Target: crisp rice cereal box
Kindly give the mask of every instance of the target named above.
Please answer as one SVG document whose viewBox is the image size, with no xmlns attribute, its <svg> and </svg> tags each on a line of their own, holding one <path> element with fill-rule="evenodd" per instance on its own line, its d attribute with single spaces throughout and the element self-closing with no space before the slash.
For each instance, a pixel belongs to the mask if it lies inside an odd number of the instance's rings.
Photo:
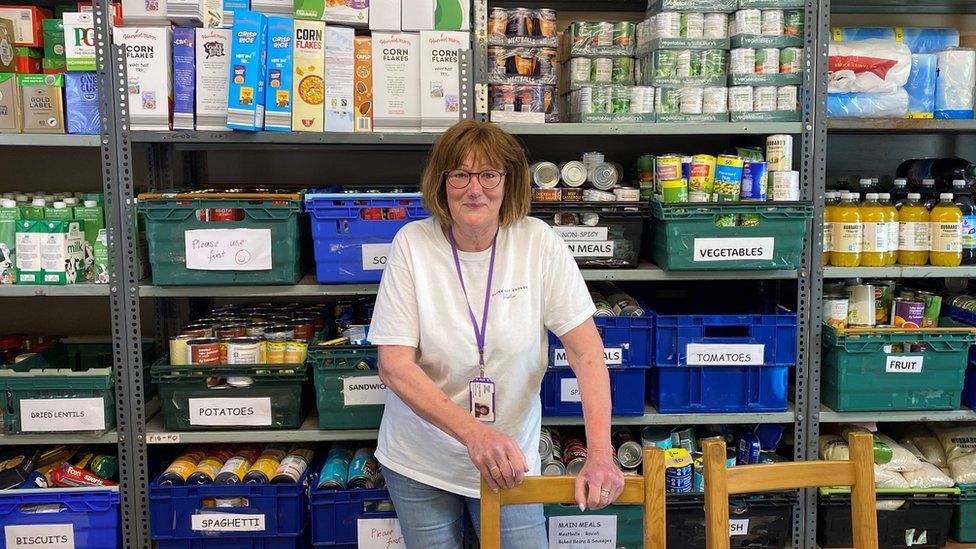
<svg viewBox="0 0 976 549">
<path fill-rule="evenodd" d="M 371 36 L 356 36 L 355 41 L 355 69 L 354 102 L 355 132 L 372 132 L 372 49 Z"/>
<path fill-rule="evenodd" d="M 293 55 L 294 20 L 289 17 L 268 17 L 267 63 L 267 80 L 265 92 L 265 118 L 264 129 L 275 131 L 292 131 L 292 107 Z"/>
<path fill-rule="evenodd" d="M 173 130 L 193 130 L 195 117 L 195 32 L 195 28 L 173 28 L 173 91 L 174 97 Z"/>
<path fill-rule="evenodd" d="M 227 127 L 238 130 L 259 131 L 264 127 L 264 99 L 265 101 L 267 19 L 265 15 L 251 11 L 241 10 L 236 12 L 231 47 L 231 61 L 230 84 L 228 94 L 228 118 Z"/>
</svg>

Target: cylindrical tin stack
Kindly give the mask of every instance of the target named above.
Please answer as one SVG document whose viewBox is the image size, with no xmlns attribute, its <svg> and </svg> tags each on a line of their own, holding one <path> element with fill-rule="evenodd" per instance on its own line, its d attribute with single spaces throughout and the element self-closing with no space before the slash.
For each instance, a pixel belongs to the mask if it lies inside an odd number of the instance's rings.
<svg viewBox="0 0 976 549">
<path fill-rule="evenodd" d="M 488 23 L 489 91 L 493 120 L 506 114 L 493 113 L 531 113 L 544 114 L 545 121 L 558 122 L 558 113 L 556 97 L 557 71 L 558 67 L 557 52 L 558 41 L 555 10 L 550 9 L 504 8 L 495 7 L 490 10 Z"/>
</svg>

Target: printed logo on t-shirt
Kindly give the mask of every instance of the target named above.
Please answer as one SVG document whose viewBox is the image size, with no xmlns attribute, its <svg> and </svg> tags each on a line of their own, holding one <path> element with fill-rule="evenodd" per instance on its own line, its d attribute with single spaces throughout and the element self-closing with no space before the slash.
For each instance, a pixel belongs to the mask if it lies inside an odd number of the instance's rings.
<svg viewBox="0 0 976 549">
<path fill-rule="evenodd" d="M 501 295 L 502 299 L 506 300 L 511 299 L 518 297 L 522 291 L 528 289 L 528 285 L 523 285 L 514 288 L 506 289 L 501 289 L 497 290 L 492 293 L 492 297 L 495 297 Z"/>
</svg>

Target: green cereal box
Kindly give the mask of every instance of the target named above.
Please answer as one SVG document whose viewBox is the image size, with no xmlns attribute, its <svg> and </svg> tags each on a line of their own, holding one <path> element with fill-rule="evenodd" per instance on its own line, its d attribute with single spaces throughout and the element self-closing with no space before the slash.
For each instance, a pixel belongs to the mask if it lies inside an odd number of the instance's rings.
<svg viewBox="0 0 976 549">
<path fill-rule="evenodd" d="M 293 14 L 295 19 L 321 21 L 325 21 L 326 4 L 326 0 L 294 0 L 293 5 Z"/>
<path fill-rule="evenodd" d="M 59 18 L 43 19 L 42 23 L 44 42 L 44 58 L 54 60 L 65 61 L 65 51 L 63 21 Z"/>
<path fill-rule="evenodd" d="M 45 232 L 40 235 L 40 262 L 43 273 L 43 285 L 64 285 L 73 284 L 80 280 L 84 280 L 84 221 L 68 221 L 44 220 L 38 223 L 43 227 Z"/>
<path fill-rule="evenodd" d="M 41 240 L 44 235 L 45 229 L 43 220 L 21 220 L 17 221 L 15 236 L 17 253 L 16 258 L 17 284 L 38 285 L 43 284 L 43 270 L 41 266 Z"/>
</svg>

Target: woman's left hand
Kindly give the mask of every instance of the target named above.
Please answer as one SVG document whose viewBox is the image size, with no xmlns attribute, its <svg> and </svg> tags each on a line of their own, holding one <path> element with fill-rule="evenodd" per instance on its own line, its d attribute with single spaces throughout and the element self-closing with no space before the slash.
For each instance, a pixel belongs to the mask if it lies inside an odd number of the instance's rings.
<svg viewBox="0 0 976 549">
<path fill-rule="evenodd" d="M 622 472 L 609 453 L 589 455 L 585 464 L 575 482 L 575 499 L 581 510 L 598 510 L 615 501 L 623 491 L 624 479 Z"/>
</svg>

